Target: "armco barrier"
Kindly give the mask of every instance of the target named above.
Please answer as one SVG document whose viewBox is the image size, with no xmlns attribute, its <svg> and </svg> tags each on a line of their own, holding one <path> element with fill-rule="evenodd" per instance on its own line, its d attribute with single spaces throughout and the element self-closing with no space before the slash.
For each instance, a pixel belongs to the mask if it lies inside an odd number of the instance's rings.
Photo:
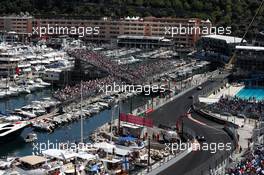
<svg viewBox="0 0 264 175">
<path fill-rule="evenodd" d="M 196 168 L 184 174 L 187 175 L 224 175 L 225 173 L 225 168 L 229 161 L 229 158 L 233 151 L 233 150 L 229 152 L 224 152 L 221 154 L 214 155 L 208 158 L 208 160 L 204 162 Z"/>
<path fill-rule="evenodd" d="M 137 175 L 155 175 L 160 173 L 177 162 L 179 161 L 193 151 L 192 150 L 191 148 L 188 149 L 180 153 L 176 156 L 166 162 L 164 162 L 154 169 L 153 169 L 148 173 L 146 172 L 140 173 Z"/>
<path fill-rule="evenodd" d="M 178 155 L 174 157 L 168 161 L 164 163 L 164 162 L 160 164 L 160 165 L 155 168 L 151 168 L 151 171 L 146 174 L 151 175 L 155 175 L 160 173 L 166 169 L 167 168 L 171 166 L 186 156 L 190 153 L 192 152 L 192 148 L 191 147 L 189 148 L 184 151 L 177 154 Z M 190 136 L 191 138 L 195 138 L 195 132 L 191 129 L 187 127 L 184 127 L 183 130 L 184 134 Z M 137 174 L 138 175 L 143 175 L 145 171 L 142 172 Z"/>
<path fill-rule="evenodd" d="M 198 167 L 191 171 L 186 174 L 187 175 L 220 175 L 225 174 L 225 167 L 228 162 L 229 158 L 233 153 L 235 149 L 233 145 L 232 150 L 231 150 L 227 152 L 221 152 L 211 157 L 205 162 Z M 214 121 L 221 124 L 224 124 L 224 131 L 229 135 L 232 140 L 234 140 L 234 144 L 235 146 L 238 140 L 237 138 L 236 129 L 234 128 L 238 128 L 238 125 L 236 125 L 230 122 L 210 114 L 193 105 L 193 110 L 197 113 L 206 118 L 212 121 Z"/>
<path fill-rule="evenodd" d="M 238 136 L 236 132 L 236 130 L 239 126 L 233 123 L 218 117 L 214 115 L 208 113 L 199 108 L 197 108 L 194 104 L 193 106 L 193 110 L 197 113 L 206 118 L 210 120 L 224 125 L 224 131 L 229 135 L 232 140 L 234 140 L 234 142 L 237 146 L 238 140 Z"/>
<path fill-rule="evenodd" d="M 217 123 L 233 127 L 237 129 L 239 126 L 231 122 L 226 120 L 213 115 L 214 114 L 209 114 L 209 113 L 199 108 L 194 105 L 192 106 L 194 111 L 199 114 L 208 119 Z"/>
</svg>

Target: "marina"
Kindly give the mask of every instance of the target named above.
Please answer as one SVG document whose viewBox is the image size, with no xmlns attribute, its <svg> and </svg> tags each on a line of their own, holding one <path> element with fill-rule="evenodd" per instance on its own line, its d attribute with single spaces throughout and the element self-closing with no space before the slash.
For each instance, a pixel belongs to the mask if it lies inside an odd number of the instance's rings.
<svg viewBox="0 0 264 175">
<path fill-rule="evenodd" d="M 49 140 L 55 142 L 64 142 L 69 140 L 72 141 L 78 140 L 78 136 L 75 135 L 80 135 L 80 130 L 79 128 L 80 124 L 79 115 L 75 114 L 77 119 L 70 118 L 69 120 L 61 115 L 54 117 L 52 122 L 58 123 L 57 126 L 62 126 L 58 128 L 53 132 L 48 134 Z M 94 117 L 88 117 L 90 116 L 85 117 L 84 122 L 85 129 L 84 130 L 86 137 L 89 141 L 89 135 L 99 126 L 110 121 L 111 119 L 111 109 L 107 108 L 103 111 L 99 113 L 99 108 L 93 108 L 92 112 Z M 24 139 L 27 135 L 29 133 L 33 130 L 38 127 L 38 123 L 40 131 L 48 131 L 44 129 L 44 124 L 42 127 L 41 122 L 35 121 L 35 127 L 33 123 L 33 128 L 29 128 L 25 129 L 18 143 L 22 143 L 24 145 L 21 150 L 17 154 L 13 151 L 16 150 L 16 140 L 14 143 L 3 145 L 7 154 L 4 154 L 4 152 L 0 153 L 2 156 L 13 155 L 13 156 L 26 155 L 32 152 L 32 145 L 24 143 Z M 145 99 L 144 97 L 134 97 L 134 103 L 135 107 L 142 105 L 147 99 L 142 101 L 142 98 Z M 38 142 L 46 141 L 47 137 L 47 132 L 38 132 Z M 129 101 L 122 105 L 122 110 L 127 111 L 130 109 L 129 105 Z M 13 149 L 10 145 L 14 145 Z M 70 115 L 71 117 L 75 115 Z M 85 109 L 83 112 L 85 113 Z M 64 114 L 64 116 L 66 115 L 68 114 Z"/>
<path fill-rule="evenodd" d="M 19 138 L 7 144 L 0 145 L 6 152 L 0 152 L 2 158 L 9 157 L 0 166 L 4 166 L 8 167 L 8 160 L 16 164 L 15 172 L 30 174 L 51 174 L 54 172 L 61 171 L 71 173 L 77 169 L 73 166 L 78 162 L 80 166 L 76 171 L 82 171 L 88 174 L 94 171 L 111 172 L 115 174 L 129 170 L 132 174 L 148 167 L 148 155 L 151 155 L 150 162 L 152 166 L 165 158 L 171 159 L 170 155 L 159 148 L 151 148 L 149 153 L 146 148 L 148 143 L 145 135 L 146 129 L 149 135 L 155 136 L 156 142 L 163 138 L 171 139 L 178 138 L 176 132 L 168 133 L 159 129 L 149 129 L 129 124 L 123 123 L 120 127 L 130 129 L 126 131 L 123 129 L 123 136 L 107 133 L 111 128 L 111 133 L 116 131 L 110 123 L 114 122 L 115 127 L 119 115 L 115 108 L 115 104 L 119 99 L 119 112 L 123 113 L 127 113 L 132 110 L 136 115 L 141 107 L 144 112 L 146 104 L 150 104 L 151 98 L 148 96 L 144 96 L 133 94 L 129 94 L 124 96 L 108 96 L 101 98 L 94 98 L 93 100 L 83 101 L 81 107 L 75 103 L 67 106 L 63 109 L 66 114 L 58 115 L 52 113 L 49 121 L 47 116 L 32 117 L 32 128 L 25 129 Z M 69 143 L 80 143 L 80 138 L 90 146 L 83 149 L 78 147 L 81 151 L 77 151 L 73 148 L 69 148 Z M 44 130 L 49 132 L 43 132 L 43 124 L 47 123 L 57 125 L 54 131 Z M 125 135 L 140 128 L 140 135 Z M 20 109 L 24 109 L 34 108 L 33 105 L 28 105 Z M 13 157 L 19 157 L 18 162 L 10 159 Z M 50 101 L 51 99 L 46 97 L 41 100 L 46 100 Z M 67 147 L 63 149 L 59 145 L 62 145 Z M 126 167 L 124 169 L 124 162 L 127 162 Z M 76 160 L 75 164 L 72 164 L 72 160 Z M 80 134 L 80 125 L 83 127 Z M 39 118 L 43 118 L 43 121 L 40 122 Z M 32 103 L 39 104 L 33 100 Z M 159 104 L 155 100 L 155 105 Z M 95 155 L 100 157 L 95 159 Z M 130 105 L 133 100 L 133 106 Z M 93 133 L 97 133 L 95 137 Z M 144 138 L 142 140 L 137 138 Z"/>
<path fill-rule="evenodd" d="M 86 143 L 95 143 L 83 148 L 77 148 L 83 151 L 76 152 L 73 148 L 68 151 L 56 146 L 62 144 L 65 146 L 70 146 L 64 143 L 77 143 L 78 141 L 80 130 L 80 120 L 57 129 L 48 135 L 48 141 L 45 133 L 38 133 L 37 141 L 35 140 L 30 140 L 18 139 L 8 145 L 3 145 L 5 152 L 9 150 L 8 157 L 15 157 L 19 156 L 19 165 L 14 169 L 20 173 L 35 174 L 51 173 L 55 171 L 63 169 L 64 172 L 72 172 L 76 170 L 70 160 L 75 159 L 83 166 L 81 169 L 87 173 L 99 170 L 103 172 L 110 172 L 118 174 L 125 169 L 122 168 L 125 156 L 126 161 L 134 163 L 125 165 L 130 167 L 129 172 L 137 171 L 141 168 L 146 168 L 147 166 L 148 153 L 144 145 L 148 142 L 142 142 L 133 136 L 128 136 L 122 137 L 110 136 L 117 145 L 114 145 L 106 139 L 100 139 L 100 132 L 98 132 L 98 137 L 95 142 L 90 141 L 91 134 L 99 128 L 106 129 L 105 131 L 109 130 L 109 125 L 105 124 L 111 122 L 113 119 L 113 112 L 106 106 L 105 110 L 95 115 L 91 118 L 84 119 L 83 123 L 84 129 L 83 131 L 85 144 Z M 169 157 L 169 154 L 165 152 L 161 152 L 153 148 L 150 150 L 151 156 L 151 164 L 161 160 L 165 157 Z M 149 98 L 137 96 L 131 97 L 135 103 L 134 108 L 138 108 L 147 102 Z M 129 98 L 121 106 L 123 112 L 128 112 L 129 108 Z M 26 139 L 30 139 L 27 137 L 32 134 L 32 129 L 28 128 L 23 132 L 22 137 L 27 135 Z M 127 157 L 128 155 L 138 152 L 136 157 L 132 159 Z M 35 142 L 36 145 L 40 144 L 40 147 L 33 146 L 26 142 Z M 132 129 L 134 125 L 127 124 L 121 125 Z M 19 144 L 19 154 L 17 154 L 16 147 L 12 147 Z M 43 148 L 43 144 L 47 142 L 48 147 Z M 99 159 L 95 157 L 95 151 L 98 155 Z M 33 167 L 35 160 L 38 165 Z M 41 153 L 45 157 L 37 156 Z M 6 161 L 4 165 L 8 166 Z M 2 162 L 0 166 L 4 166 Z M 29 168 L 29 164 L 33 166 Z M 115 153 L 113 156 L 113 150 Z M 60 163 L 62 160 L 64 163 Z M 13 145 L 11 148 L 10 144 Z M 27 155 L 34 154 L 31 156 Z"/>
<path fill-rule="evenodd" d="M 152 112 L 156 106 L 161 106 L 173 96 L 191 87 L 196 86 L 207 79 L 206 73 L 209 69 L 209 63 L 205 61 L 194 61 L 190 59 L 178 59 L 178 54 L 167 48 L 161 49 L 146 50 L 135 48 L 128 49 L 124 48 L 112 48 L 108 45 L 103 45 L 99 48 L 92 45 L 84 49 L 77 46 L 68 47 L 67 45 L 61 50 L 52 49 L 44 45 L 31 47 L 21 46 L 11 47 L 7 45 L 2 51 L 3 62 L 1 63 L 4 67 L 9 64 L 3 72 L 0 105 L 1 109 L 0 128 L 2 142 L 0 153 L 1 159 L 0 168 L 8 173 L 31 174 L 55 174 L 60 171 L 70 175 L 77 171 L 83 174 L 93 174 L 98 171 L 111 174 L 136 173 L 167 158 L 171 159 L 170 155 L 164 150 L 160 141 L 175 139 L 180 140 L 175 130 L 169 131 L 154 127 L 151 119 L 142 120 L 144 115 Z M 132 90 L 128 89 L 112 89 L 109 93 L 100 91 L 100 86 L 121 85 L 127 83 L 137 88 Z M 126 120 L 132 119 L 142 124 L 134 124 Z M 150 84 L 158 87 L 155 93 Z M 151 141 L 154 146 L 148 147 L 151 136 Z M 15 166 L 14 170 L 9 168 Z"/>
</svg>

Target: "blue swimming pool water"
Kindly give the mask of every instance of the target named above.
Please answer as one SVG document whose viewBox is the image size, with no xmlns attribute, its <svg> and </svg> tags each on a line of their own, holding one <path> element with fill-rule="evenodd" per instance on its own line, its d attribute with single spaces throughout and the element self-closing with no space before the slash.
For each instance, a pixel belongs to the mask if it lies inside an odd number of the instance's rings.
<svg viewBox="0 0 264 175">
<path fill-rule="evenodd" d="M 264 88 L 244 88 L 240 90 L 236 95 L 238 97 L 242 99 L 248 99 L 254 97 L 256 100 L 261 101 L 259 100 L 264 100 Z"/>
</svg>

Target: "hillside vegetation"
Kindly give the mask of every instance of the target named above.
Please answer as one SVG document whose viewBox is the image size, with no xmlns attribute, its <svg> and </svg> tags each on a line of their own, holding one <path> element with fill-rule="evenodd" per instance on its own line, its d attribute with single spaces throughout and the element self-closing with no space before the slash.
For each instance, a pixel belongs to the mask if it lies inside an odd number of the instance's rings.
<svg viewBox="0 0 264 175">
<path fill-rule="evenodd" d="M 33 15 L 47 15 L 53 17 L 57 15 L 70 16 L 85 16 L 83 17 L 104 16 L 120 17 L 129 16 L 150 16 L 150 15 L 158 17 L 168 16 L 183 17 L 198 17 L 204 19 L 210 19 L 216 26 L 231 26 L 234 34 L 241 36 L 245 30 L 245 26 L 248 25 L 260 3 L 260 0 L 11 0 L 0 0 L 0 14 L 10 14 L 12 13 L 17 14 L 21 12 L 28 12 Z M 251 38 L 256 32 L 264 29 L 264 11 L 263 9 L 257 18 L 252 29 L 250 31 L 247 37 Z"/>
</svg>

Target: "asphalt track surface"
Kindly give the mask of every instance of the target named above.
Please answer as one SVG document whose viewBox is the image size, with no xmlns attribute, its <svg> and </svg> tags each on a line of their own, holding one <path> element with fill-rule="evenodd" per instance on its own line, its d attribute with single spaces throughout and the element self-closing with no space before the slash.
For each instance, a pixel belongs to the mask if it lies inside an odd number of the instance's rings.
<svg viewBox="0 0 264 175">
<path fill-rule="evenodd" d="M 189 97 L 193 95 L 195 99 L 204 90 L 215 88 L 220 82 L 214 82 L 208 81 L 202 84 L 203 90 L 194 89 L 190 91 L 178 98 L 173 101 L 168 103 L 162 107 L 153 112 L 150 116 L 153 120 L 155 125 L 163 124 L 169 126 L 176 125 L 176 121 L 190 109 L 193 100 Z M 218 153 L 218 157 L 224 154 L 227 155 L 224 151 L 219 151 L 215 153 L 211 153 L 210 151 L 199 151 L 195 152 L 192 152 L 182 159 L 176 163 L 166 169 L 159 174 L 162 175 L 173 175 L 196 174 L 194 175 L 203 174 L 201 166 L 208 161 L 210 157 L 216 156 Z M 205 137 L 207 143 L 232 143 L 232 141 L 225 131 L 223 130 L 223 126 L 214 122 L 205 119 L 192 111 L 192 118 L 201 122 L 206 125 L 202 125 L 186 117 L 183 118 L 183 125 L 189 128 L 194 131 L 197 135 L 201 135 Z"/>
</svg>

